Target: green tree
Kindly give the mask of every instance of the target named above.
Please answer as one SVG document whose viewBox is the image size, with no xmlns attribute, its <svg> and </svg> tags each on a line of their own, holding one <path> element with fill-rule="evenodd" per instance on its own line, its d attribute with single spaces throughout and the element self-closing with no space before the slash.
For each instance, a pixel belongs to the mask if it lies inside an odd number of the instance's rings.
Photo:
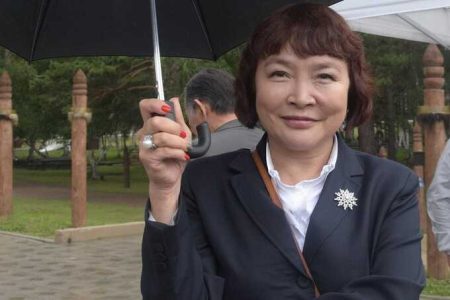
<svg viewBox="0 0 450 300">
<path fill-rule="evenodd" d="M 70 124 L 67 119 L 67 113 L 71 110 L 72 94 L 72 78 L 77 69 L 83 70 L 88 80 L 88 107 L 92 110 L 93 118 L 88 127 L 89 139 L 120 133 L 124 139 L 142 125 L 138 103 L 140 99 L 156 97 L 153 63 L 152 58 L 115 57 L 60 58 L 37 61 L 30 64 L 7 50 L 1 50 L 0 61 L 0 69 L 5 69 L 9 71 L 13 82 L 13 104 L 20 117 L 19 125 L 15 130 L 15 136 L 30 145 L 29 159 L 35 153 L 42 155 L 37 149 L 38 145 L 52 139 L 70 140 Z M 177 96 L 182 96 L 185 84 L 191 76 L 203 68 L 223 68 L 234 75 L 241 49 L 237 48 L 222 57 L 217 61 L 177 58 L 163 58 L 163 73 L 165 81 L 166 97 Z M 124 173 L 128 174 L 131 149 L 127 149 L 127 143 L 123 142 Z M 130 181 L 125 178 L 125 185 Z"/>
<path fill-rule="evenodd" d="M 400 130 L 409 131 L 412 129 L 408 120 L 414 120 L 416 115 L 417 106 L 422 102 L 422 64 L 421 60 L 425 49 L 427 45 L 423 43 L 413 42 L 404 40 L 388 38 L 370 35 L 364 35 L 364 41 L 368 60 L 372 68 L 375 79 L 376 87 L 376 95 L 374 99 L 374 113 L 373 120 L 375 135 L 377 138 L 378 147 L 382 144 L 386 144 L 390 158 L 396 159 L 395 155 L 397 151 L 396 139 Z"/>
</svg>

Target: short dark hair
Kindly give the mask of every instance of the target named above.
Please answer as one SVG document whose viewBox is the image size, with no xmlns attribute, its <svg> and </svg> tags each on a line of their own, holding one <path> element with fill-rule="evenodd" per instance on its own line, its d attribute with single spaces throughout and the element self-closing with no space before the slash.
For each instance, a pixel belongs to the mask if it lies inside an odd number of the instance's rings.
<svg viewBox="0 0 450 300">
<path fill-rule="evenodd" d="M 255 104 L 256 99 L 255 82 L 255 74 L 259 61 L 279 52 L 286 46 L 290 46 L 299 57 L 305 57 L 315 55 L 328 55 L 345 61 L 348 66 L 350 81 L 348 97 L 348 112 L 346 118 L 346 125 L 351 128 L 360 125 L 370 118 L 372 110 L 373 81 L 364 54 L 364 47 L 360 36 L 352 31 L 346 22 L 341 16 L 325 5 L 313 4 L 296 4 L 284 8 L 274 13 L 258 25 L 242 54 L 236 79 L 236 96 L 237 100 L 235 112 L 241 122 L 248 127 L 253 128 L 258 120 Z"/>
<path fill-rule="evenodd" d="M 187 108 L 192 108 L 194 104 L 194 100 L 197 99 L 203 102 L 207 102 L 210 106 L 212 110 L 218 114 L 234 113 L 236 99 L 234 89 L 234 77 L 227 72 L 217 69 L 203 69 L 192 77 L 187 84 L 185 88 L 185 104 Z"/>
</svg>

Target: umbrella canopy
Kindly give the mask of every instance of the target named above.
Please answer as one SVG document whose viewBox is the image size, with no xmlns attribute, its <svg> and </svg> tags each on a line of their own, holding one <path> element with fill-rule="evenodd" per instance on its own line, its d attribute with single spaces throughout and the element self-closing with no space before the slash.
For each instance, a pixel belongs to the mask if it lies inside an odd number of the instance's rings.
<svg viewBox="0 0 450 300">
<path fill-rule="evenodd" d="M 114 0 L 0 0 L 0 45 L 6 48 L 29 61 L 40 59 L 57 57 L 121 55 L 132 56 L 154 56 L 156 78 L 159 98 L 164 100 L 164 95 L 160 59 L 160 55 L 167 56 L 215 59 L 245 41 L 258 23 L 276 9 L 286 5 L 303 2 L 298 0 Z M 209 147 L 210 139 L 208 125 L 204 123 L 196 127 L 199 134 L 199 143 L 191 148 L 187 153 L 193 158 L 203 155 Z M 330 5 L 340 0 L 303 1 Z M 167 116 L 173 118 L 172 114 Z"/>
<path fill-rule="evenodd" d="M 366 33 L 409 40 L 439 44 L 450 50 L 450 0 L 379 0 L 375 1 L 369 0 L 345 0 L 332 6 L 332 8 L 342 15 L 348 22 L 353 30 Z"/>
<path fill-rule="evenodd" d="M 58 57 L 81 56 L 122 55 L 133 56 L 153 56 L 153 49 L 150 0 L 0 0 L 0 45 L 30 61 L 40 59 Z M 167 56 L 215 59 L 245 41 L 252 31 L 255 25 L 277 8 L 292 3 L 299 3 L 297 0 L 159 0 L 155 2 L 158 19 L 160 50 L 161 56 Z M 334 0 L 319 0 L 310 2 L 332 4 L 338 2 Z"/>
</svg>

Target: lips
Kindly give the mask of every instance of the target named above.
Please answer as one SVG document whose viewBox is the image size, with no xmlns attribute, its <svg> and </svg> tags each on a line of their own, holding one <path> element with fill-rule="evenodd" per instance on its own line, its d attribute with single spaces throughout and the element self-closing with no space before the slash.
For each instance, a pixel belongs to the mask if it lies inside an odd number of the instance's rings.
<svg viewBox="0 0 450 300">
<path fill-rule="evenodd" d="M 281 117 L 284 123 L 289 127 L 295 129 L 307 129 L 313 126 L 317 120 L 309 117 L 297 116 L 285 116 Z"/>
</svg>

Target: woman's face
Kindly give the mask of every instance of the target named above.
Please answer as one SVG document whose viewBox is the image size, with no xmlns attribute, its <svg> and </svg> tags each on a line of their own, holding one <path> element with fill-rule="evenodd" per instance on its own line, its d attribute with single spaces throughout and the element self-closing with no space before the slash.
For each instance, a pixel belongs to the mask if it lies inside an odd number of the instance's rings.
<svg viewBox="0 0 450 300">
<path fill-rule="evenodd" d="M 313 153 L 324 147 L 330 147 L 332 143 L 332 137 L 342 124 L 346 116 L 349 81 L 348 67 L 345 61 L 329 56 L 311 56 L 304 58 L 300 58 L 288 47 L 276 55 L 272 55 L 262 60 L 258 64 L 255 76 L 256 96 L 256 109 L 261 124 L 268 133 L 270 144 L 289 151 L 297 151 Z"/>
</svg>

